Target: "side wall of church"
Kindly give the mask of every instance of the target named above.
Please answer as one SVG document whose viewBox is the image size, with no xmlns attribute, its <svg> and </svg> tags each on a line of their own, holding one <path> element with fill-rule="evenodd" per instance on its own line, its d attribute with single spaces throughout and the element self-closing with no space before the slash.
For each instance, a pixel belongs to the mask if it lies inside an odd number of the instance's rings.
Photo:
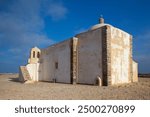
<svg viewBox="0 0 150 117">
<path fill-rule="evenodd" d="M 101 29 L 91 30 L 84 33 L 79 34 L 76 36 L 78 39 L 78 70 L 78 74 L 77 83 L 86 84 L 96 84 L 98 77 L 101 78 L 102 78 L 102 29 L 100 28 Z"/>
<path fill-rule="evenodd" d="M 67 40 L 67 41 L 62 42 L 58 44 L 56 44 L 47 48 L 42 50 L 41 52 L 40 69 L 40 78 L 38 78 L 42 81 L 51 81 L 65 83 L 71 83 L 71 40 Z"/>
</svg>

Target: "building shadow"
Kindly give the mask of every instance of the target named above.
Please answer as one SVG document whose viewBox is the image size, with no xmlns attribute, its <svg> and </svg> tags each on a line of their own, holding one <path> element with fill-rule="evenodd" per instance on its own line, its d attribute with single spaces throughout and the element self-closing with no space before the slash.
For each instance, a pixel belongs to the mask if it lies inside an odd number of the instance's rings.
<svg viewBox="0 0 150 117">
<path fill-rule="evenodd" d="M 20 77 L 17 77 L 13 78 L 9 78 L 9 81 L 20 83 L 19 78 Z"/>
</svg>

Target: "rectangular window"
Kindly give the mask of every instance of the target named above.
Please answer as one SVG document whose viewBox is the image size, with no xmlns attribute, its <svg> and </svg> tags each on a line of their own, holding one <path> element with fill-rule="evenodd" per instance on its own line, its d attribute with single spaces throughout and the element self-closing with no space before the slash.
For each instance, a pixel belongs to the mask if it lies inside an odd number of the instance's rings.
<svg viewBox="0 0 150 117">
<path fill-rule="evenodd" d="M 55 69 L 58 69 L 58 62 L 55 62 Z"/>
</svg>

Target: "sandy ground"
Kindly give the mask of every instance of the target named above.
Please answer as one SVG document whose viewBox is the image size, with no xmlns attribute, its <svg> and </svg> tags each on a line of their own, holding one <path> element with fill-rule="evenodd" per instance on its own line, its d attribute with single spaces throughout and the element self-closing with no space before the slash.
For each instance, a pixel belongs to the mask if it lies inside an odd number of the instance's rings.
<svg viewBox="0 0 150 117">
<path fill-rule="evenodd" d="M 133 83 L 115 86 L 103 87 L 94 86 L 90 85 L 79 85 L 63 84 L 55 83 L 41 82 L 37 82 L 33 84 L 23 84 L 19 82 L 18 81 L 18 75 L 16 74 L 7 74 L 3 75 L 0 75 L 0 99 L 20 99 L 47 99 L 53 100 L 62 99 L 62 100 L 66 99 L 70 100 L 75 99 L 84 99 L 89 100 L 94 99 L 122 99 L 134 99 L 138 100 L 143 99 L 149 99 L 150 101 L 150 78 L 139 78 L 139 82 L 137 83 Z"/>
</svg>

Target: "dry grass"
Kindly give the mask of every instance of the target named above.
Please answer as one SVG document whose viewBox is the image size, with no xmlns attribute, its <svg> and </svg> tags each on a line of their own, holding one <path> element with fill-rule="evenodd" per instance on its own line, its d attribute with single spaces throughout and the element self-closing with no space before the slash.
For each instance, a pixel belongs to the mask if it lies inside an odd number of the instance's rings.
<svg viewBox="0 0 150 117">
<path fill-rule="evenodd" d="M 19 82 L 18 81 L 18 75 L 16 74 L 1 74 L 0 77 L 0 99 L 52 99 L 50 100 L 56 99 L 54 100 L 61 99 L 69 99 L 67 100 L 74 99 L 84 99 L 89 100 L 94 99 L 126 99 L 137 99 L 135 100 L 144 99 L 150 99 L 150 78 L 139 78 L 139 82 L 138 83 L 134 83 L 121 85 L 116 86 L 102 87 L 87 85 L 77 85 L 65 84 L 53 83 L 43 82 L 39 82 L 32 84 L 23 84 Z"/>
</svg>

